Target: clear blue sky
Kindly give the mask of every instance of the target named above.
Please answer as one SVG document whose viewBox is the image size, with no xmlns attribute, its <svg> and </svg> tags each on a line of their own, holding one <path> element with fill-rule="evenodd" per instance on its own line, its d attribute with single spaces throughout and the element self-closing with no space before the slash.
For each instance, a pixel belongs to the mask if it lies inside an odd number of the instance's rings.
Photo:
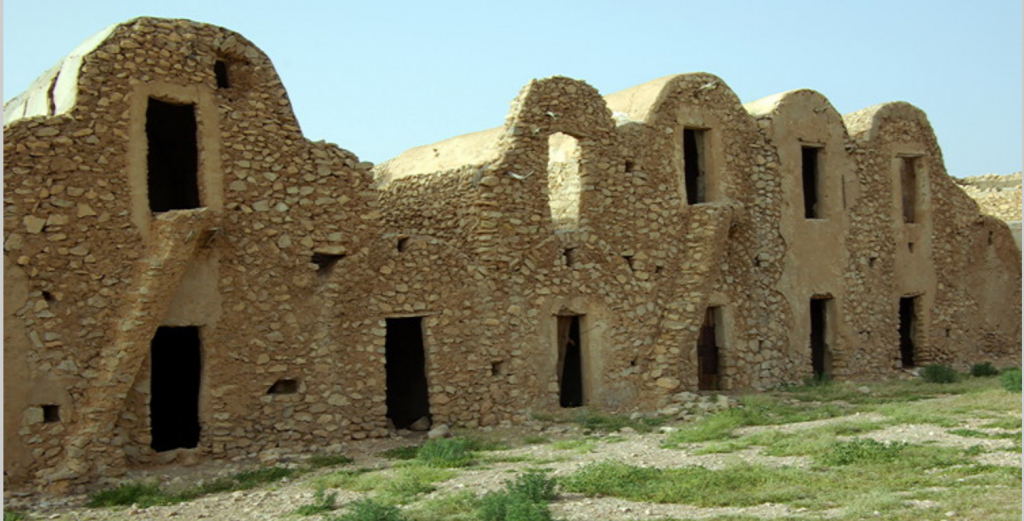
<svg viewBox="0 0 1024 521">
<path fill-rule="evenodd" d="M 306 137 L 334 142 L 369 161 L 380 162 L 408 148 L 503 124 L 509 103 L 528 80 L 559 74 L 584 80 L 606 94 L 673 73 L 705 71 L 721 76 L 744 102 L 800 87 L 822 91 L 842 114 L 885 101 L 906 100 L 926 110 L 939 138 L 950 174 L 961 176 L 1020 171 L 1022 158 L 1022 6 L 1020 0 L 860 0 L 845 3 L 831 0 L 571 1 L 544 0 L 431 2 L 203 0 L 8 0 L 3 3 L 4 100 L 12 98 L 87 37 L 110 24 L 143 15 L 187 18 L 228 27 L 246 36 L 270 56 L 284 82 Z"/>
</svg>

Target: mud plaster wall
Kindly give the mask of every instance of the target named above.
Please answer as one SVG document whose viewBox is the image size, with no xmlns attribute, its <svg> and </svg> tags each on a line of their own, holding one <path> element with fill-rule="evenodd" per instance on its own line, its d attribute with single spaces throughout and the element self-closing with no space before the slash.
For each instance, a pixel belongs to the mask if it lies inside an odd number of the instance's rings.
<svg viewBox="0 0 1024 521">
<path fill-rule="evenodd" d="M 421 173 L 405 155 L 375 168 L 336 146 L 303 139 L 282 85 L 267 57 L 247 40 L 225 29 L 181 20 L 138 19 L 119 26 L 81 61 L 76 104 L 66 113 L 17 120 L 5 126 L 5 359 L 6 479 L 64 488 L 101 476 L 117 476 L 129 465 L 265 454 L 386 435 L 384 346 L 386 318 L 422 316 L 432 421 L 473 427 L 513 422 L 558 407 L 557 316 L 583 315 L 586 404 L 614 411 L 655 408 L 676 392 L 697 388 L 696 341 L 707 306 L 721 306 L 725 322 L 721 377 L 724 389 L 757 389 L 804 379 L 812 370 L 805 322 L 808 297 L 826 291 L 836 299 L 835 372 L 838 377 L 878 377 L 898 368 L 897 301 L 911 291 L 928 300 L 920 319 L 921 360 L 965 364 L 987 359 L 1020 363 L 1020 256 L 1004 224 L 978 216 L 977 208 L 945 175 L 938 147 L 922 113 L 906 104 L 883 105 L 840 119 L 820 93 L 786 93 L 770 110 L 745 108 L 721 78 L 702 73 L 667 77 L 604 98 L 584 82 L 559 77 L 532 81 L 519 93 L 502 128 L 436 144 Z M 155 453 L 149 447 L 149 342 L 158 325 L 200 325 L 203 350 L 199 448 Z M 144 105 L 149 96 L 197 105 L 202 209 L 149 214 L 145 194 Z M 578 225 L 552 220 L 548 138 L 557 132 L 578 140 L 578 164 L 557 170 L 578 188 Z M 829 223 L 804 223 L 798 194 L 800 140 L 823 144 Z M 683 182 L 682 132 L 687 127 L 705 129 L 709 201 L 688 206 Z M 898 154 L 922 154 L 922 220 L 910 231 L 903 225 L 896 198 Z M 216 60 L 227 62 L 231 87 L 218 89 L 213 70 Z M 61 422 L 44 424 L 38 404 L 60 404 Z M 267 394 L 280 378 L 299 381 L 295 394 Z M 452 150 L 490 140 L 462 161 Z M 334 256 L 332 267 L 313 263 L 316 254 Z M 916 253 L 902 252 L 909 233 L 917 243 Z"/>
</svg>

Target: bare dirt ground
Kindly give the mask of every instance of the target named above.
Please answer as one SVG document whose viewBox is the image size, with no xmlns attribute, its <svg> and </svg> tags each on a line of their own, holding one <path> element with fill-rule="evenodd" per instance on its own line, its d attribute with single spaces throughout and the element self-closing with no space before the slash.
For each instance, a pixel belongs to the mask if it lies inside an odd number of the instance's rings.
<svg viewBox="0 0 1024 521">
<path fill-rule="evenodd" d="M 568 475 L 593 461 L 619 461 L 639 466 L 667 468 L 697 465 L 715 469 L 737 460 L 772 465 L 807 466 L 811 462 L 805 457 L 774 457 L 763 455 L 755 448 L 724 454 L 696 455 L 686 448 L 662 448 L 665 434 L 661 432 L 641 434 L 628 429 L 618 433 L 586 437 L 579 427 L 565 424 L 539 425 L 495 430 L 486 434 L 491 438 L 507 440 L 515 446 L 511 449 L 484 453 L 481 457 L 482 465 L 458 470 L 455 478 L 436 484 L 437 489 L 426 498 L 449 494 L 454 491 L 469 490 L 477 494 L 502 488 L 505 480 L 528 467 L 548 468 L 553 477 Z M 300 477 L 257 489 L 210 495 L 172 506 L 90 509 L 84 507 L 85 495 L 61 498 L 29 497 L 7 497 L 4 507 L 25 509 L 33 519 L 73 520 L 175 520 L 194 519 L 234 521 L 244 520 L 307 519 L 294 515 L 296 508 L 311 502 L 314 492 L 312 480 L 334 470 L 323 469 Z M 763 519 L 800 516 L 803 511 L 786 505 L 764 504 L 747 508 L 700 508 L 688 505 L 639 503 L 613 498 L 564 493 L 551 505 L 556 519 L 573 520 L 700 519 L 729 515 L 745 515 Z M 977 456 L 980 461 L 992 465 L 1021 466 L 1020 453 L 997 451 L 1014 445 L 1011 440 L 966 438 L 950 433 L 948 429 L 932 425 L 903 424 L 868 432 L 863 435 L 877 440 L 936 444 L 966 448 L 980 445 L 986 450 Z M 258 461 L 233 463 L 215 462 L 192 466 L 133 471 L 126 479 L 157 482 L 168 488 L 191 486 L 208 479 L 258 467 Z M 347 468 L 387 469 L 394 463 L 379 456 L 386 449 L 424 442 L 424 435 L 406 435 L 388 439 L 353 442 L 346 446 L 345 454 L 355 460 Z M 747 427 L 736 432 L 742 434 L 768 429 L 782 429 L 792 432 L 853 419 L 864 421 L 880 421 L 884 418 L 875 414 L 860 415 L 769 427 Z M 339 506 L 363 497 L 366 493 L 338 490 L 337 502 Z M 521 445 L 526 436 L 544 436 L 551 442 L 535 445 Z M 283 457 L 278 465 L 301 465 L 302 454 Z M 569 448 L 556 442 L 560 440 L 586 440 L 586 445 Z M 830 512 L 812 512 L 815 519 L 828 517 Z"/>
</svg>

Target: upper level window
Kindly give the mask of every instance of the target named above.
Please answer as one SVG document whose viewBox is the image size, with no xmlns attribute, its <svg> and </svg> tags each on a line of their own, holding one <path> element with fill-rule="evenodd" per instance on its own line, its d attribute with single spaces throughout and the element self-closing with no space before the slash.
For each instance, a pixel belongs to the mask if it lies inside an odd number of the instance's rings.
<svg viewBox="0 0 1024 521">
<path fill-rule="evenodd" d="M 802 184 L 804 208 L 804 215 L 806 219 L 819 219 L 823 217 L 822 207 L 820 169 L 819 159 L 821 147 L 809 146 L 801 146 L 801 160 Z"/>
<path fill-rule="evenodd" d="M 912 223 L 916 222 L 916 215 L 918 200 L 918 187 L 917 174 L 919 157 L 913 156 L 901 157 L 900 174 L 900 184 L 903 220 L 907 223 Z"/>
<path fill-rule="evenodd" d="M 217 87 L 219 89 L 225 89 L 230 87 L 228 63 L 222 60 L 217 60 L 214 65 L 214 70 Z"/>
<path fill-rule="evenodd" d="M 687 203 L 691 205 L 706 202 L 708 198 L 707 193 L 706 156 L 705 144 L 707 140 L 707 130 L 694 128 L 683 128 L 683 159 L 684 179 Z"/>
<path fill-rule="evenodd" d="M 194 104 L 173 104 L 149 97 L 146 118 L 148 185 L 149 204 L 151 212 L 163 212 L 172 210 L 197 208 L 201 206 L 198 184 L 198 157 L 196 116 Z"/>
<path fill-rule="evenodd" d="M 558 132 L 550 135 L 548 141 L 548 163 L 547 167 L 549 202 L 551 217 L 557 229 L 575 229 L 579 227 L 580 200 L 582 187 L 581 176 L 581 147 L 578 139 L 568 134 Z"/>
</svg>

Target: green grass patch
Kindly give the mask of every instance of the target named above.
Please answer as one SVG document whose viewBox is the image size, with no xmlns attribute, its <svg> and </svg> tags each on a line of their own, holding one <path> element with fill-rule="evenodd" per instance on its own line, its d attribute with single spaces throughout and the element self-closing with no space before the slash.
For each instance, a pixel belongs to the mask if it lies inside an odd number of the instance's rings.
<svg viewBox="0 0 1024 521">
<path fill-rule="evenodd" d="M 1021 369 L 1010 369 L 1001 374 L 1000 381 L 1004 389 L 1012 393 L 1020 394 L 1022 391 L 1022 374 Z"/>
<path fill-rule="evenodd" d="M 416 461 L 428 466 L 442 468 L 457 468 L 470 466 L 474 460 L 471 441 L 464 438 L 441 438 L 430 440 L 420 447 L 416 456 Z"/>
<path fill-rule="evenodd" d="M 871 463 L 872 464 L 894 462 L 902 456 L 908 445 L 901 442 L 885 443 L 866 438 L 842 442 L 832 442 L 818 459 L 822 465 L 837 466 Z"/>
<path fill-rule="evenodd" d="M 407 521 L 406 517 L 402 515 L 401 511 L 393 505 L 378 502 L 373 499 L 364 499 L 349 504 L 347 512 L 332 521 Z"/>
<path fill-rule="evenodd" d="M 596 447 L 596 443 L 590 439 L 571 439 L 557 441 L 551 444 L 552 448 L 557 450 L 572 451 L 580 453 L 588 453 L 593 451 Z"/>
<path fill-rule="evenodd" d="M 26 521 L 30 518 L 25 514 L 19 511 L 3 510 L 3 521 Z"/>
<path fill-rule="evenodd" d="M 955 383 L 960 379 L 959 375 L 955 370 L 948 366 L 940 364 L 930 364 L 924 366 L 921 370 L 920 376 L 925 382 L 943 384 Z"/>
<path fill-rule="evenodd" d="M 523 437 L 522 443 L 525 445 L 538 445 L 550 443 L 550 438 L 546 436 L 538 435 L 529 435 Z"/>
<path fill-rule="evenodd" d="M 1004 418 L 999 418 L 981 425 L 979 427 L 986 429 L 1022 429 L 1022 418 L 1017 418 L 1008 417 Z"/>
<path fill-rule="evenodd" d="M 91 495 L 86 504 L 90 508 L 137 505 L 143 507 L 170 503 L 170 496 L 158 486 L 153 484 L 135 483 L 124 483 L 117 487 L 97 492 Z"/>
<path fill-rule="evenodd" d="M 1000 371 L 989 362 L 984 362 L 982 363 L 972 365 L 970 369 L 970 375 L 973 377 L 988 377 L 1000 375 Z"/>
<path fill-rule="evenodd" d="M 299 470 L 280 467 L 268 467 L 238 473 L 228 478 L 220 478 L 201 483 L 193 487 L 175 491 L 169 491 L 153 484 L 133 482 L 123 484 L 117 487 L 97 492 L 90 496 L 86 505 L 93 508 L 136 505 L 143 507 L 174 504 L 192 500 L 205 495 L 233 491 L 250 489 L 300 474 Z"/>
<path fill-rule="evenodd" d="M 971 464 L 963 451 L 948 448 L 902 445 L 838 442 L 823 452 L 822 463 L 834 463 L 838 466 L 821 465 L 808 469 L 760 465 L 738 462 L 719 470 L 694 467 L 663 469 L 637 467 L 617 462 L 605 462 L 589 465 L 560 481 L 563 489 L 592 496 L 601 495 L 646 502 L 691 504 L 700 507 L 749 507 L 766 503 L 780 503 L 812 510 L 825 510 L 857 505 L 861 509 L 881 510 L 893 500 L 893 494 L 907 494 L 917 490 L 931 488 L 942 489 L 969 486 L 1007 486 L 1020 488 L 1020 473 L 1017 467 L 1008 472 L 1003 468 Z"/>
<path fill-rule="evenodd" d="M 540 471 L 529 471 L 520 475 L 513 481 L 505 480 L 505 489 L 486 494 L 479 500 L 478 517 L 481 521 L 548 521 L 552 519 L 548 504 L 556 495 L 557 484 Z"/>
<path fill-rule="evenodd" d="M 311 456 L 307 459 L 306 464 L 312 468 L 321 468 L 341 466 L 353 463 L 352 459 L 344 455 L 330 455 L 323 454 Z"/>
<path fill-rule="evenodd" d="M 379 455 L 384 458 L 391 460 L 397 460 L 401 461 L 406 460 L 411 460 L 416 458 L 420 448 L 419 444 L 418 445 L 405 446 L 396 447 L 382 451 Z"/>
<path fill-rule="evenodd" d="M 1007 439 L 1021 441 L 1022 436 L 1020 431 L 1014 432 L 993 432 L 981 431 L 973 429 L 952 429 L 947 432 L 958 436 L 985 439 Z"/>
<path fill-rule="evenodd" d="M 465 490 L 459 492 L 443 495 L 439 497 L 423 500 L 412 505 L 405 510 L 406 517 L 411 521 L 478 521 L 477 512 L 480 502 L 475 493 Z"/>
<path fill-rule="evenodd" d="M 391 470 L 342 469 L 313 480 L 312 484 L 319 489 L 338 488 L 358 492 L 373 493 L 378 500 L 388 504 L 405 504 L 424 494 L 427 494 L 437 489 L 433 484 L 453 478 L 455 474 L 453 470 L 426 466 L 417 461 Z"/>
<path fill-rule="evenodd" d="M 804 422 L 841 416 L 850 413 L 850 408 L 839 404 L 825 403 L 791 403 L 771 395 L 746 395 L 740 399 L 741 406 L 716 413 L 694 423 L 686 425 L 668 435 L 666 441 L 669 446 L 684 443 L 693 443 L 724 440 L 732 437 L 735 429 L 746 426 L 773 425 Z"/>
<path fill-rule="evenodd" d="M 304 516 L 318 515 L 335 510 L 337 507 L 336 502 L 337 492 L 332 492 L 328 493 L 322 488 L 315 491 L 312 502 L 308 504 L 300 506 L 294 513 Z"/>
</svg>

